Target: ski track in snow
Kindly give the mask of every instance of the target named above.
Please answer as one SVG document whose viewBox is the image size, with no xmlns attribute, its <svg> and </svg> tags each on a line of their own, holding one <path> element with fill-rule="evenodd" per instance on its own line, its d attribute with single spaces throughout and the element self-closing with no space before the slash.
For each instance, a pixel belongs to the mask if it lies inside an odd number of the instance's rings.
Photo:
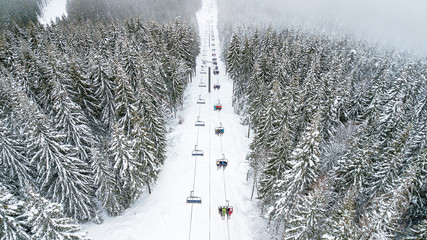
<svg viewBox="0 0 427 240">
<path fill-rule="evenodd" d="M 208 62 L 212 57 L 212 48 L 216 49 L 220 75 L 211 74 L 212 84 L 218 82 L 222 85 L 220 90 L 212 90 L 209 94 L 207 87 L 202 89 L 198 86 L 201 79 L 207 83 L 208 74 L 200 75 L 202 60 L 202 52 L 197 59 L 197 75 L 189 85 L 186 90 L 184 98 L 184 107 L 180 114 L 184 119 L 183 124 L 171 123 L 173 130 L 168 135 L 167 159 L 161 171 L 157 182 L 152 188 L 152 194 L 144 193 L 142 197 L 118 217 L 109 217 L 104 215 L 104 223 L 100 225 L 89 223 L 82 226 L 82 230 L 88 233 L 88 237 L 98 240 L 110 239 L 119 240 L 134 240 L 138 239 L 161 240 L 172 240 L 189 239 L 189 235 L 191 204 L 186 204 L 186 199 L 190 194 L 193 185 L 194 159 L 191 154 L 197 139 L 198 127 L 194 126 L 199 112 L 197 101 L 200 95 L 207 101 L 200 109 L 200 120 L 206 123 L 205 127 L 199 127 L 199 140 L 198 149 L 204 150 L 204 156 L 197 158 L 196 180 L 194 195 L 202 198 L 202 204 L 194 204 L 193 211 L 191 239 L 200 240 L 208 239 L 217 240 L 228 239 L 227 230 L 227 220 L 222 220 L 218 212 L 218 206 L 226 205 L 224 194 L 224 181 L 223 170 L 217 170 L 216 159 L 221 157 L 220 137 L 214 134 L 214 128 L 219 126 L 219 113 L 213 110 L 213 106 L 219 98 L 223 106 L 220 116 L 225 132 L 222 138 L 223 150 L 228 163 L 225 173 L 227 195 L 230 205 L 234 207 L 234 212 L 228 221 L 230 230 L 230 239 L 236 240 L 267 239 L 266 223 L 256 205 L 258 200 L 250 200 L 251 188 L 251 181 L 246 182 L 246 175 L 249 167 L 245 159 L 250 141 L 246 136 L 247 127 L 240 124 L 239 116 L 234 113 L 231 105 L 232 93 L 232 83 L 225 74 L 225 67 L 220 58 L 220 50 L 216 25 L 217 21 L 217 9 L 215 1 L 209 0 L 203 0 L 202 8 L 197 14 L 202 47 L 201 52 L 206 48 Z M 209 22 L 211 18 L 214 28 L 214 41 L 215 47 L 209 46 Z M 211 188 L 211 196 L 209 200 L 209 181 Z"/>
</svg>

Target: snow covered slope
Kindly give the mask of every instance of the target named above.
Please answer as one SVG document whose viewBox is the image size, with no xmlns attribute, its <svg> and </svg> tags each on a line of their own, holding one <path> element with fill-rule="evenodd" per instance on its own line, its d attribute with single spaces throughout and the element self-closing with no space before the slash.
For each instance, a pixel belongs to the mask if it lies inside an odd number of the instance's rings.
<svg viewBox="0 0 427 240">
<path fill-rule="evenodd" d="M 167 159 L 151 195 L 145 194 L 136 202 L 132 208 L 127 210 L 120 217 L 105 217 L 104 223 L 100 225 L 89 223 L 83 226 L 83 230 L 88 232 L 89 237 L 97 240 L 112 239 L 148 239 L 153 240 L 202 239 L 237 239 L 241 240 L 260 239 L 265 235 L 266 224 L 256 207 L 256 200 L 250 201 L 250 183 L 246 182 L 246 175 L 248 168 L 245 158 L 250 140 L 244 136 L 248 128 L 239 124 L 239 116 L 233 113 L 231 104 L 232 88 L 232 83 L 225 74 L 225 68 L 219 57 L 220 51 L 216 25 L 217 19 L 217 9 L 215 1 L 209 0 L 203 0 L 202 8 L 197 14 L 199 24 L 202 47 L 202 52 L 198 59 L 197 75 L 187 89 L 185 95 L 184 108 L 180 115 L 184 120 L 183 124 L 173 126 L 173 130 L 168 137 L 168 146 Z M 212 75 L 212 84 L 219 82 L 221 86 L 220 90 L 212 90 L 209 94 L 207 88 L 199 87 L 200 79 L 207 83 L 208 74 L 201 75 L 202 60 L 212 61 L 213 47 L 216 51 L 220 75 Z M 218 206 L 226 205 L 226 199 L 234 207 L 234 211 L 229 220 L 222 220 L 218 212 Z M 202 204 L 187 204 L 186 199 L 193 188 L 194 177 L 194 195 L 202 198 Z M 228 161 L 228 166 L 225 170 L 217 169 L 216 160 L 221 157 L 222 151 Z M 198 141 L 198 149 L 204 150 L 204 156 L 196 158 L 190 155 Z M 221 122 L 226 132 L 222 137 L 215 135 L 214 130 Z M 221 112 L 214 111 L 213 107 L 220 100 L 224 108 Z M 203 127 L 196 127 L 195 122 L 200 113 L 200 119 L 207 124 Z M 206 104 L 196 104 L 199 96 L 206 100 Z M 212 39 L 210 27 L 213 31 L 214 41 Z M 194 176 L 195 162 L 197 163 Z M 207 50 L 204 57 L 203 50 Z"/>
</svg>

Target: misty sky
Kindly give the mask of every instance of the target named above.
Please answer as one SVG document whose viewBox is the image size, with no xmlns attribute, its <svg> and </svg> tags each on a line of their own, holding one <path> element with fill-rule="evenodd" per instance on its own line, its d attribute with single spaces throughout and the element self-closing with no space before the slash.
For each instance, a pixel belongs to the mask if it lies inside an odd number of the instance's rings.
<svg viewBox="0 0 427 240">
<path fill-rule="evenodd" d="M 39 20 L 42 24 L 45 24 L 50 23 L 51 20 L 55 20 L 56 17 L 60 17 L 64 14 L 66 14 L 66 10 L 65 6 L 66 4 L 66 0 L 48 0 L 47 3 L 48 1 L 47 5 L 43 11 L 43 13 Z"/>
<path fill-rule="evenodd" d="M 312 28 L 314 25 L 317 30 L 323 30 L 349 34 L 363 37 L 373 42 L 377 41 L 395 47 L 411 50 L 420 55 L 427 56 L 427 0 L 264 0 L 264 8 L 271 12 L 275 16 L 283 20 L 285 24 L 288 24 Z"/>
<path fill-rule="evenodd" d="M 270 17 L 273 16 L 280 22 L 285 25 L 289 25 L 307 28 L 315 28 L 320 31 L 335 32 L 359 36 L 367 39 L 372 42 L 378 41 L 383 44 L 413 51 L 417 54 L 427 57 L 427 0 L 244 0 L 247 1 L 255 1 L 261 5 L 257 10 L 263 9 Z M 65 11 L 65 4 L 66 0 L 50 0 L 44 14 L 40 19 L 41 23 L 46 23 L 57 16 L 61 16 Z"/>
</svg>

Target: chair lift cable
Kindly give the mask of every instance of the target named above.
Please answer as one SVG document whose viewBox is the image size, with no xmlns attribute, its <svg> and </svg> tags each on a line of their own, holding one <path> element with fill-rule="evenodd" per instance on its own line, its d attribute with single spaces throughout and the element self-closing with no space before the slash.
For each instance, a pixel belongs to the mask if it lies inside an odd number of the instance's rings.
<svg viewBox="0 0 427 240">
<path fill-rule="evenodd" d="M 191 240 L 191 236 L 192 224 L 193 208 L 193 204 L 191 204 L 191 210 L 190 219 L 189 234 L 189 240 Z"/>
<path fill-rule="evenodd" d="M 209 147 L 208 152 L 209 178 L 209 240 L 211 239 L 211 163 L 210 165 L 211 159 L 211 153 L 210 155 L 211 149 L 211 138 L 210 123 L 211 121 L 208 121 L 208 125 L 209 143 L 208 141 Z M 210 120 L 211 112 L 210 107 L 209 108 L 208 114 L 209 118 L 208 119 Z M 209 104 L 208 106 L 211 106 L 211 95 L 209 95 Z"/>
<path fill-rule="evenodd" d="M 195 156 L 194 173 L 193 180 L 193 184 L 192 191 L 194 194 L 195 188 L 196 177 L 197 161 L 197 156 Z M 192 221 L 193 213 L 193 202 L 191 205 L 190 221 L 189 232 L 189 240 L 191 240 Z M 198 145 L 199 139 L 200 126 L 197 126 L 197 131 L 196 146 Z M 201 105 L 199 105 L 199 111 L 198 118 L 200 118 L 201 110 Z"/>
<path fill-rule="evenodd" d="M 224 189 L 224 193 L 225 201 L 227 202 L 226 184 L 225 175 L 225 170 L 223 167 L 223 177 Z M 223 152 L 222 135 L 219 135 L 220 139 L 221 155 L 224 155 Z M 228 217 L 227 218 L 227 228 L 228 240 L 230 240 L 230 233 Z M 219 122 L 221 125 L 221 117 L 220 115 L 221 111 L 218 111 L 218 116 Z M 218 103 L 219 101 L 219 90 L 217 93 Z"/>
<path fill-rule="evenodd" d="M 211 215 L 210 217 L 211 212 L 210 208 L 210 185 L 211 181 L 210 176 L 210 164 L 209 166 L 209 240 L 210 238 L 210 232 L 211 230 L 210 221 Z M 223 169 L 223 173 L 224 189 L 224 195 L 226 202 L 227 200 L 226 189 L 225 170 L 226 169 Z M 227 224 L 228 240 L 230 240 L 230 234 L 228 216 L 227 218 Z M 221 154 L 224 155 L 223 152 L 222 136 L 220 133 L 220 138 Z M 210 161 L 210 133 L 210 122 L 209 125 L 209 163 Z M 219 123 L 221 124 L 220 110 L 219 112 L 218 110 L 218 115 Z M 219 90 L 217 93 L 217 98 L 219 103 Z M 209 106 L 210 104 L 210 96 L 209 94 Z M 210 110 L 209 112 L 209 120 L 210 118 Z M 209 12 L 211 9 L 212 8 L 209 8 Z M 212 5 L 212 0 L 211 3 Z M 209 31 L 211 30 L 210 28 Z"/>
</svg>

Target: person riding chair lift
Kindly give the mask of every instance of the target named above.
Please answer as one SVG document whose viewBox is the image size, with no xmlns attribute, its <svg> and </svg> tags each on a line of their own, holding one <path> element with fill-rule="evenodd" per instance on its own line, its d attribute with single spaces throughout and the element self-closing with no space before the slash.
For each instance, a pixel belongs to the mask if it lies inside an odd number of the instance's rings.
<svg viewBox="0 0 427 240">
<path fill-rule="evenodd" d="M 228 206 L 222 206 L 218 207 L 218 210 L 220 215 L 223 220 L 227 214 L 227 217 L 229 220 L 233 212 L 233 207 L 226 205 Z"/>
<path fill-rule="evenodd" d="M 214 110 L 217 111 L 218 109 L 218 111 L 222 110 L 222 103 L 221 105 L 219 101 L 215 106 L 214 104 Z"/>
<path fill-rule="evenodd" d="M 221 159 L 217 159 L 216 163 L 217 167 L 217 169 L 223 168 L 224 170 L 228 165 L 228 160 L 226 159 L 225 158 L 224 154 L 223 154 Z"/>
<path fill-rule="evenodd" d="M 214 90 L 219 90 L 220 88 L 220 84 L 219 83 L 215 83 L 213 86 Z"/>
<path fill-rule="evenodd" d="M 220 127 L 216 127 L 215 130 L 215 134 L 220 136 L 220 135 L 224 134 L 224 128 L 222 127 L 222 123 L 220 123 Z"/>
</svg>

